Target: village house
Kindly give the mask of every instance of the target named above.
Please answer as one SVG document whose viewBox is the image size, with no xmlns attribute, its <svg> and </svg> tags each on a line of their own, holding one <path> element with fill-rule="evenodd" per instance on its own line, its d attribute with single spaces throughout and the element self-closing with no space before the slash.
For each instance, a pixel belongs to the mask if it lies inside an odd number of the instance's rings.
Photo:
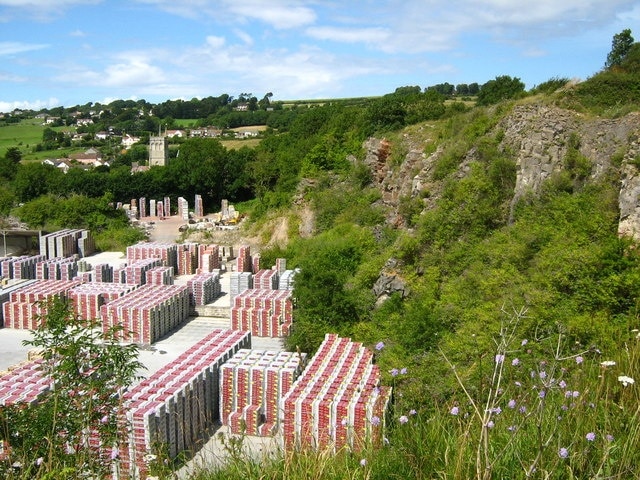
<svg viewBox="0 0 640 480">
<path fill-rule="evenodd" d="M 126 149 L 130 149 L 132 145 L 139 142 L 140 141 L 140 137 L 134 136 L 128 135 L 130 134 L 125 134 L 122 138 L 121 143 L 124 147 Z"/>
</svg>

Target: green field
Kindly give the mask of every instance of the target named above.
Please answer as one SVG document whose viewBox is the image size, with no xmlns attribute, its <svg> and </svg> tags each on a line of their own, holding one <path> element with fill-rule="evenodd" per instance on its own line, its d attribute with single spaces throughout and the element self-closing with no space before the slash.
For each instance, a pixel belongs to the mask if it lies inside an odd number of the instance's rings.
<svg viewBox="0 0 640 480">
<path fill-rule="evenodd" d="M 18 124 L 7 124 L 9 125 L 0 124 L 0 156 L 4 156 L 7 150 L 12 147 L 19 147 L 24 157 L 35 145 L 42 141 L 42 133 L 44 129 L 39 119 L 27 119 Z"/>
</svg>

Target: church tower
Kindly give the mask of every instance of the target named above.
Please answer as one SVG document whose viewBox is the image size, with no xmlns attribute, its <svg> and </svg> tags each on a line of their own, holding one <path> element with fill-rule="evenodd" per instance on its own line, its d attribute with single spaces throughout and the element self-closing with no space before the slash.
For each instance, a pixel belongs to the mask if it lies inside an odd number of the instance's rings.
<svg viewBox="0 0 640 480">
<path fill-rule="evenodd" d="M 168 141 L 167 137 L 157 136 L 150 137 L 149 152 L 149 166 L 167 166 L 169 158 L 168 151 Z"/>
</svg>

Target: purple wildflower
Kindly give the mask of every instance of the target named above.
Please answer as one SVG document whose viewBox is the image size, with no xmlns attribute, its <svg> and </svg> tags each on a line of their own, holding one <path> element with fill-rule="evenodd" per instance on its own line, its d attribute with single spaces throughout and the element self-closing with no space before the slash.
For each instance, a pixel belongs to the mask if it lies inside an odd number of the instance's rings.
<svg viewBox="0 0 640 480">
<path fill-rule="evenodd" d="M 399 417 L 399 422 L 402 424 L 406 424 L 409 420 L 407 416 L 405 415 L 403 415 Z"/>
<path fill-rule="evenodd" d="M 400 374 L 403 375 L 407 374 L 407 368 L 403 368 L 400 370 Z"/>
<path fill-rule="evenodd" d="M 596 436 L 597 435 L 593 432 L 588 432 L 585 437 L 587 441 L 593 442 L 595 440 Z"/>
<path fill-rule="evenodd" d="M 394 377 L 398 375 L 399 373 L 398 369 L 394 368 L 395 369 L 390 370 L 390 375 Z"/>
<path fill-rule="evenodd" d="M 558 385 L 559 385 L 560 388 L 565 389 L 567 385 L 565 381 L 563 380 L 561 380 Z"/>
<path fill-rule="evenodd" d="M 558 454 L 560 457 L 561 458 L 567 458 L 569 454 L 568 449 L 564 447 L 563 447 L 559 449 Z"/>
<path fill-rule="evenodd" d="M 451 408 L 450 413 L 452 415 L 458 415 L 459 411 L 459 408 L 456 406 L 455 406 Z"/>
<path fill-rule="evenodd" d="M 504 362 L 505 356 L 502 354 L 499 354 L 495 355 L 495 360 L 496 364 L 501 364 Z"/>
<path fill-rule="evenodd" d="M 417 411 L 415 409 L 411 409 L 409 412 L 409 415 L 413 415 L 412 416 L 417 414 Z"/>
<path fill-rule="evenodd" d="M 527 345 L 528 341 L 527 339 L 523 339 L 521 343 L 521 346 L 523 346 Z"/>
<path fill-rule="evenodd" d="M 516 404 L 516 401 L 514 399 L 510 399 L 507 405 L 508 407 L 508 408 L 512 409 L 515 408 Z"/>
<path fill-rule="evenodd" d="M 385 346 L 384 342 L 380 341 L 375 345 L 375 349 L 378 351 L 381 351 Z"/>
<path fill-rule="evenodd" d="M 578 364 L 582 364 L 584 360 L 582 356 L 577 356 L 575 359 L 576 363 Z"/>
<path fill-rule="evenodd" d="M 367 465 L 367 460 L 364 458 L 360 460 L 360 465 L 363 466 L 363 467 Z"/>
<path fill-rule="evenodd" d="M 513 367 L 514 366 L 518 366 L 520 363 L 520 362 L 519 358 L 514 358 L 511 363 Z"/>
<path fill-rule="evenodd" d="M 375 426 L 376 426 L 380 425 L 381 421 L 379 417 L 377 416 L 373 416 L 371 419 L 371 424 Z"/>
</svg>

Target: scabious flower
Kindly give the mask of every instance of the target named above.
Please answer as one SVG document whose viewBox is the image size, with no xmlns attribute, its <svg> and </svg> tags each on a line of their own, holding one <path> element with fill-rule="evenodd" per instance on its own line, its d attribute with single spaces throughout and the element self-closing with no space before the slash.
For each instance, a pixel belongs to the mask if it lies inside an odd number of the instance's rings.
<svg viewBox="0 0 640 480">
<path fill-rule="evenodd" d="M 371 419 L 371 424 L 375 426 L 376 426 L 380 425 L 381 421 L 379 417 L 377 416 L 373 416 Z"/>
<path fill-rule="evenodd" d="M 407 368 L 403 368 L 400 370 L 400 374 L 403 375 L 407 374 Z"/>
<path fill-rule="evenodd" d="M 528 341 L 527 339 L 523 339 L 521 343 L 521 346 L 523 346 L 527 345 Z"/>
<path fill-rule="evenodd" d="M 514 366 L 518 366 L 520 363 L 520 362 L 519 358 L 514 358 L 511 363 L 513 367 Z"/>
<path fill-rule="evenodd" d="M 559 449 L 558 454 L 560 458 L 567 458 L 569 454 L 568 449 L 564 447 L 563 447 Z"/>
<path fill-rule="evenodd" d="M 499 415 L 502 411 L 502 409 L 498 406 L 492 409 L 492 413 L 497 414 L 495 415 Z"/>
<path fill-rule="evenodd" d="M 565 389 L 567 385 L 565 381 L 563 380 L 561 380 L 558 385 L 559 385 L 560 388 Z"/>
<path fill-rule="evenodd" d="M 507 407 L 511 409 L 514 409 L 516 405 L 516 401 L 514 399 L 510 399 L 508 403 L 507 402 Z"/>
<path fill-rule="evenodd" d="M 493 428 L 495 424 L 494 423 L 491 419 L 487 424 L 488 429 L 489 428 Z"/>
<path fill-rule="evenodd" d="M 399 373 L 398 369 L 394 368 L 395 369 L 390 370 L 390 375 L 394 377 L 398 375 Z"/>
<path fill-rule="evenodd" d="M 635 380 L 629 376 L 621 375 L 622 376 L 618 376 L 618 381 L 619 381 L 624 385 L 622 386 L 627 387 L 629 385 L 633 385 L 635 382 Z"/>
<path fill-rule="evenodd" d="M 106 424 L 107 423 L 109 419 L 108 415 L 104 415 L 101 419 L 100 421 L 102 424 Z"/>
<path fill-rule="evenodd" d="M 375 345 L 375 349 L 378 351 L 381 351 L 385 346 L 384 342 L 380 341 Z"/>
<path fill-rule="evenodd" d="M 547 377 L 547 373 L 544 371 L 540 371 L 539 374 L 539 378 L 544 379 L 548 378 Z"/>
<path fill-rule="evenodd" d="M 367 465 L 367 460 L 364 458 L 360 460 L 360 465 L 363 466 L 363 467 Z"/>
<path fill-rule="evenodd" d="M 399 422 L 402 424 L 406 424 L 409 420 L 407 416 L 405 415 L 403 415 L 399 417 Z"/>
<path fill-rule="evenodd" d="M 118 448 L 115 447 L 111 449 L 111 453 L 110 456 L 111 460 L 114 460 L 118 458 L 119 456 L 119 452 Z"/>
<path fill-rule="evenodd" d="M 606 435 L 606 439 L 608 442 L 612 442 L 614 441 L 614 437 L 612 435 L 608 434 Z"/>
<path fill-rule="evenodd" d="M 546 394 L 545 390 L 541 390 L 538 395 L 541 399 L 545 398 Z"/>
<path fill-rule="evenodd" d="M 496 364 L 501 364 L 504 362 L 505 356 L 502 354 L 496 354 L 495 356 L 495 360 Z"/>
<path fill-rule="evenodd" d="M 451 408 L 450 413 L 452 415 L 458 415 L 459 413 L 459 408 L 456 406 L 455 406 Z"/>
<path fill-rule="evenodd" d="M 409 415 L 413 415 L 412 416 L 417 414 L 417 411 L 415 409 L 411 409 L 409 412 Z"/>
<path fill-rule="evenodd" d="M 593 432 L 588 432 L 585 437 L 587 441 L 593 442 L 595 440 L 596 436 L 597 435 Z"/>
<path fill-rule="evenodd" d="M 521 407 L 520 405 L 519 412 L 523 414 L 527 412 L 526 406 L 522 405 Z"/>
<path fill-rule="evenodd" d="M 578 356 L 574 358 L 576 359 L 575 360 L 577 364 L 582 364 L 584 360 L 582 356 Z"/>
<path fill-rule="evenodd" d="M 43 457 L 38 457 L 36 461 L 37 466 L 43 465 L 42 464 L 44 460 Z"/>
</svg>

